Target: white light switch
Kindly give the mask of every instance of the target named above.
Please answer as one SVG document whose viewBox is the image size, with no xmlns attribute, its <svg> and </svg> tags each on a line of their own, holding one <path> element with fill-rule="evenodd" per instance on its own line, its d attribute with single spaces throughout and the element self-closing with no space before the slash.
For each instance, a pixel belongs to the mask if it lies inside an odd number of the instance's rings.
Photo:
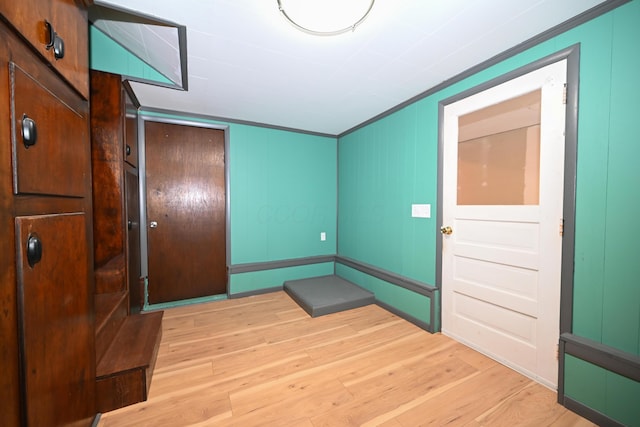
<svg viewBox="0 0 640 427">
<path fill-rule="evenodd" d="M 419 218 L 430 218 L 431 216 L 431 208 L 430 204 L 412 204 L 412 217 Z"/>
<path fill-rule="evenodd" d="M 320 235 L 320 240 L 322 241 L 326 241 L 326 232 L 321 232 Z"/>
</svg>

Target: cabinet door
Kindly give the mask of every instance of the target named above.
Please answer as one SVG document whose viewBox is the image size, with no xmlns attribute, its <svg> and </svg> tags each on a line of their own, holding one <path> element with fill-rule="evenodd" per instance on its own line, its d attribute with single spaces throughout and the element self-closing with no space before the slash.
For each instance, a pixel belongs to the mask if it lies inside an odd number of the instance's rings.
<svg viewBox="0 0 640 427">
<path fill-rule="evenodd" d="M 141 272 L 140 233 L 139 192 L 138 176 L 134 170 L 127 169 L 125 173 L 126 213 L 128 220 L 127 245 L 128 255 L 127 266 L 129 287 L 130 309 L 132 313 L 137 313 L 141 311 L 144 303 L 144 289 L 140 282 Z"/>
<path fill-rule="evenodd" d="M 123 87 L 124 100 L 125 104 L 124 115 L 124 157 L 126 161 L 134 167 L 138 167 L 138 113 L 137 106 L 135 105 L 131 96 L 127 90 Z"/>
<path fill-rule="evenodd" d="M 94 414 L 95 402 L 95 355 L 93 318 L 91 314 L 93 305 L 88 272 L 86 219 L 83 213 L 19 217 L 15 218 L 17 246 L 18 299 L 21 336 L 20 351 L 26 424 L 32 426 L 90 425 Z"/>
</svg>

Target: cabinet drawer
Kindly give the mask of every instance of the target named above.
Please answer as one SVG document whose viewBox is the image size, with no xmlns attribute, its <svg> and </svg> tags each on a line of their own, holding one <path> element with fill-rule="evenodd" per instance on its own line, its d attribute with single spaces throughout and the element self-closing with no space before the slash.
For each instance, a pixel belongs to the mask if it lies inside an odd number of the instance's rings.
<svg viewBox="0 0 640 427">
<path fill-rule="evenodd" d="M 71 84 L 87 99 L 89 94 L 88 73 L 88 25 L 86 8 L 77 0 L 22 0 L 18 1 L 0 1 L 0 12 L 65 78 Z M 55 46 L 49 46 L 52 32 L 55 33 Z"/>
<path fill-rule="evenodd" d="M 47 78 L 47 74 L 40 74 L 40 80 L 35 79 L 16 64 L 10 63 L 12 131 L 14 170 L 14 194 L 31 194 L 72 196 L 83 197 L 87 191 L 89 155 L 88 116 L 86 102 L 79 102 L 80 98 L 70 93 L 65 93 L 66 87 L 55 78 Z"/>
</svg>

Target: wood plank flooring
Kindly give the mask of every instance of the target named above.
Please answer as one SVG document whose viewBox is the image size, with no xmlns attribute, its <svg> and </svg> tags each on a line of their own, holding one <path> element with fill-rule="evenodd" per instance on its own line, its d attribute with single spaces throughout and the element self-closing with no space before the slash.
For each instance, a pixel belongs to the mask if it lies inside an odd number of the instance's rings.
<svg viewBox="0 0 640 427">
<path fill-rule="evenodd" d="M 99 427 L 124 426 L 366 426 L 409 427 L 426 425 L 485 426 L 529 426 L 580 427 L 594 425 L 557 404 L 555 392 L 440 334 L 431 334 L 375 305 L 310 319 L 283 291 L 247 298 L 228 300 L 165 310 L 162 339 L 148 401 L 103 414 Z"/>
</svg>

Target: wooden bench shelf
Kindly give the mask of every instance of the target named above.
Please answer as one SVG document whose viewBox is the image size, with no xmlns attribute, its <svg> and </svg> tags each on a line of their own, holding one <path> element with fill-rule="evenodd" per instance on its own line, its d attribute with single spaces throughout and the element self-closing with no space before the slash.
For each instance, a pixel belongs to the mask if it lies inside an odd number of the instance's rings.
<svg viewBox="0 0 640 427">
<path fill-rule="evenodd" d="M 99 412 L 105 412 L 146 400 L 156 359 L 162 333 L 161 327 L 163 311 L 132 315 L 125 317 L 118 331 L 97 366 L 97 404 Z"/>
</svg>

